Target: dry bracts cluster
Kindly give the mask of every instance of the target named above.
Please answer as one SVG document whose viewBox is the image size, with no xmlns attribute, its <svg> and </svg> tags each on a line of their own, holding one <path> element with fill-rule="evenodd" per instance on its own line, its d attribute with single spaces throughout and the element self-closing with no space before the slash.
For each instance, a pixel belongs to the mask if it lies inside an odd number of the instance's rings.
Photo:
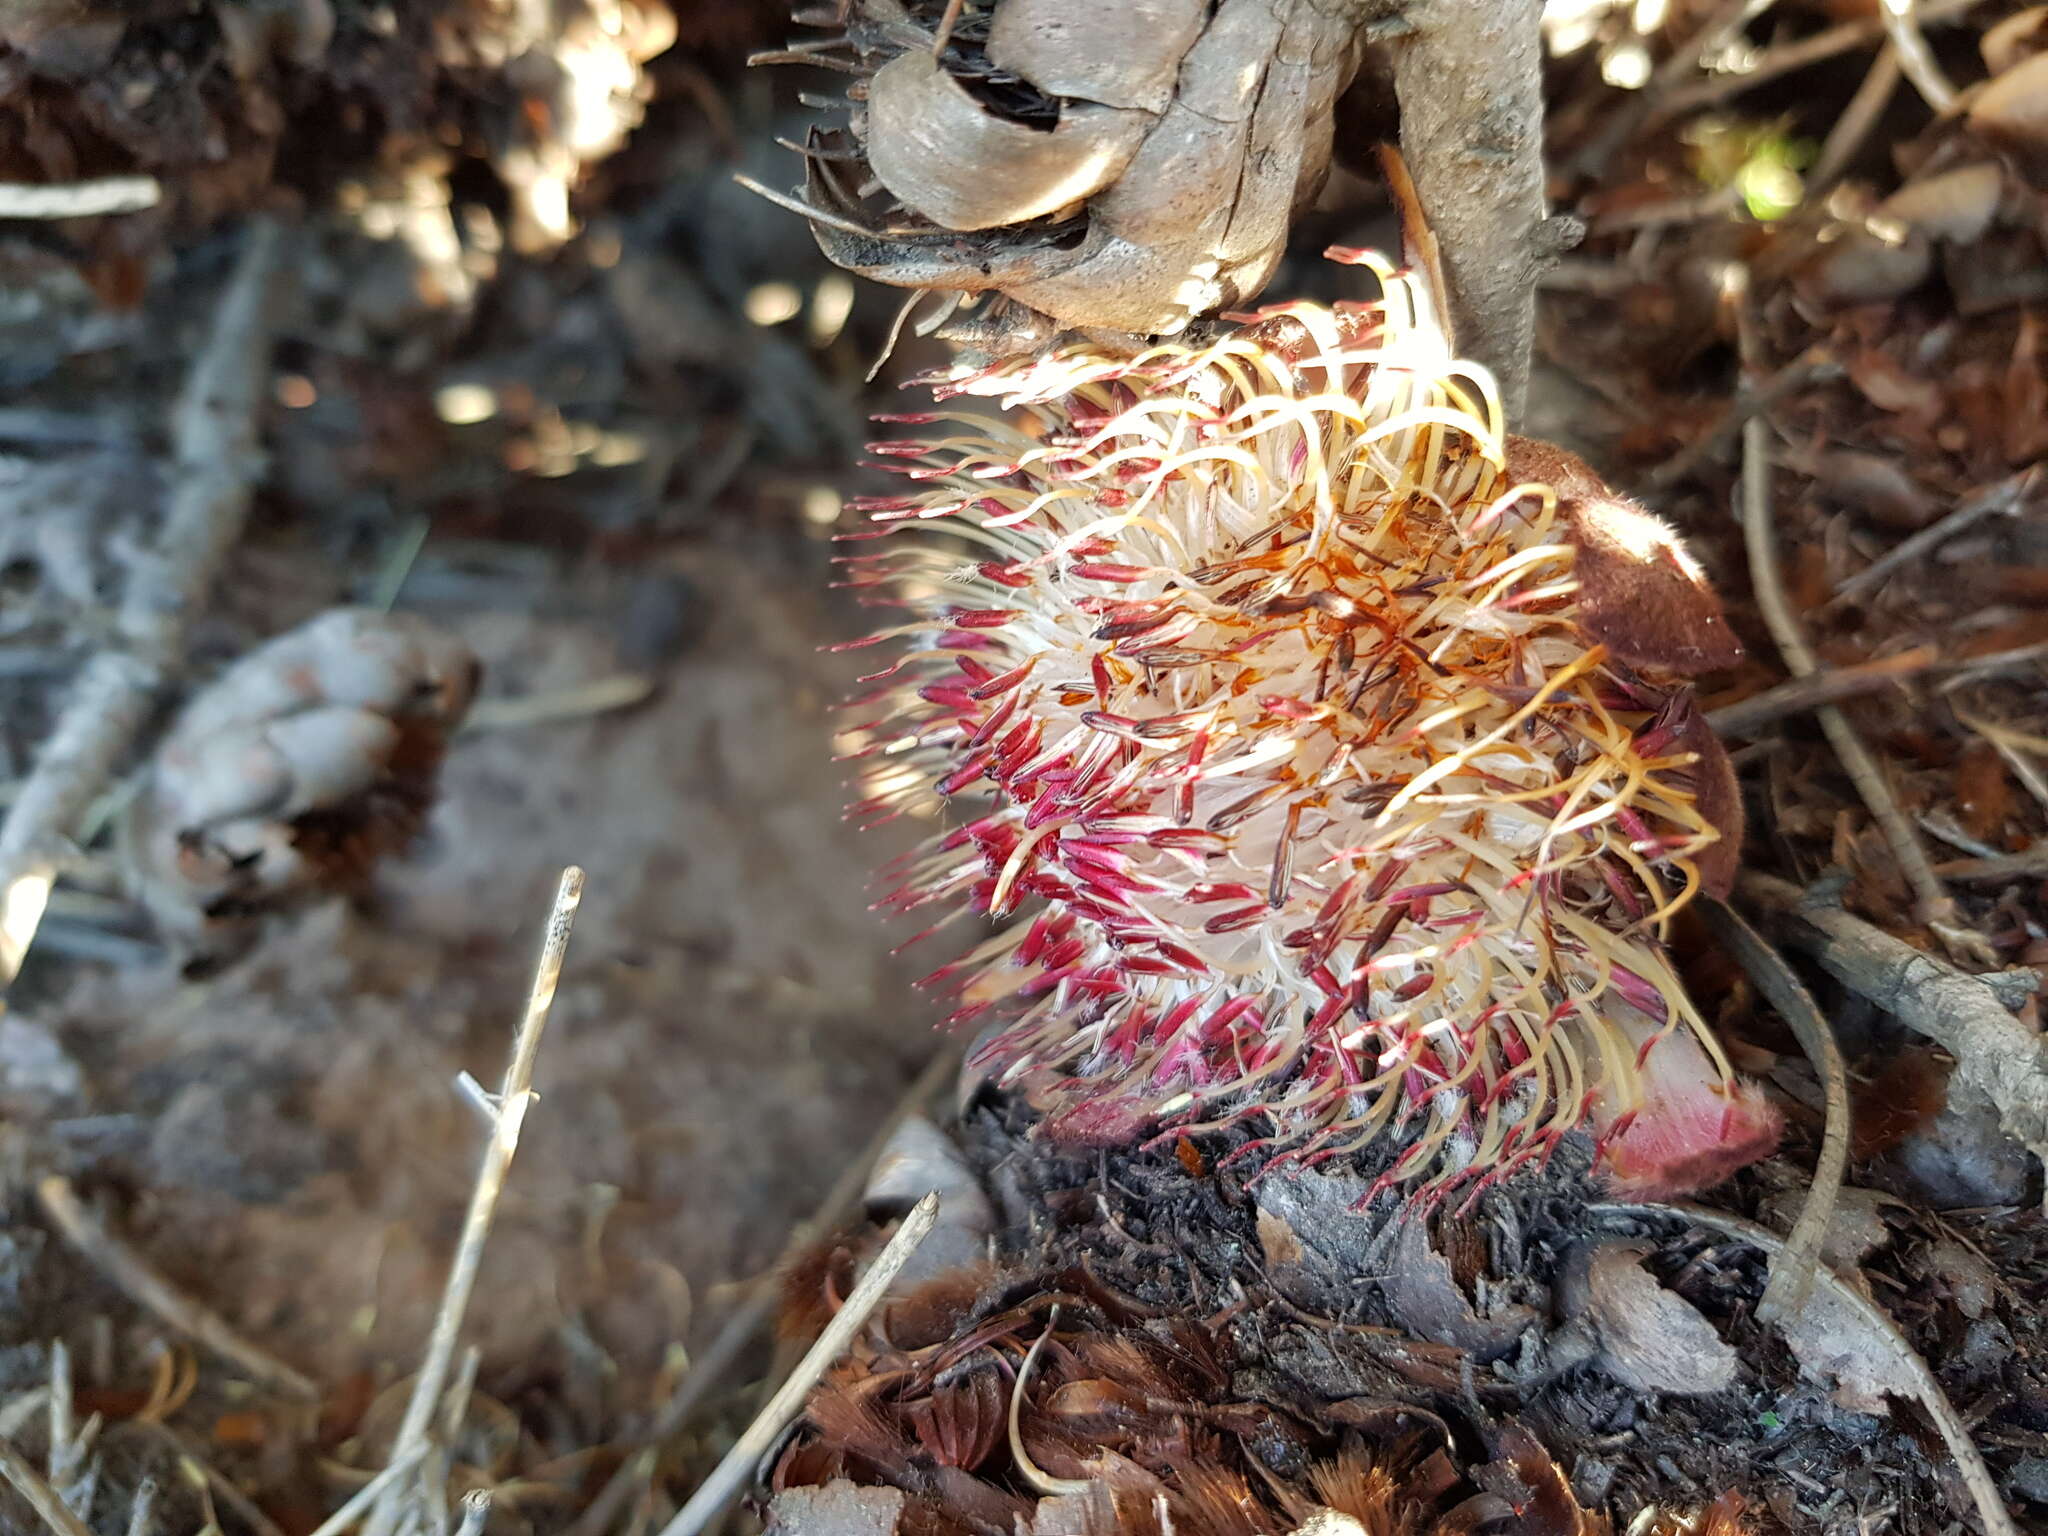
<svg viewBox="0 0 2048 1536">
<path fill-rule="evenodd" d="M 1273 1370 L 1248 1369 L 1228 1312 L 1211 1318 L 1165 1315 L 1109 1288 L 1085 1267 L 1001 1274 L 984 1268 L 954 1271 L 892 1302 L 810 1396 L 803 1426 L 773 1460 L 767 1527 L 772 1534 L 854 1529 L 957 1536 L 1012 1530 L 1030 1536 L 1457 1536 L 1484 1528 L 1497 1536 L 1612 1536 L 1612 1522 L 1579 1503 L 1566 1476 L 1533 1433 L 1511 1419 L 1464 1423 L 1396 1396 L 1340 1396 L 1273 1388 Z M 1741 1500 L 1726 1494 L 1693 1516 L 1644 1510 L 1626 1527 L 1633 1536 L 1742 1536 Z M 1419 1343 L 1403 1365 L 1418 1378 L 1447 1385 L 1432 1399 L 1456 1403 L 1457 1374 L 1443 1362 L 1449 1346 Z M 804 1278 L 829 1298 L 847 1253 Z"/>
<path fill-rule="evenodd" d="M 1321 1161 L 1400 1135 L 1389 1182 L 1475 1183 L 1548 1156 L 1567 1132 L 1591 1124 L 1613 1171 L 1641 1189 L 1700 1182 L 1769 1145 L 1770 1115 L 1734 1078 L 1659 944 L 1667 919 L 1703 885 L 1726 877 L 1736 830 L 1733 778 L 1680 677 L 1740 654 L 1701 575 L 1660 523 L 1611 494 L 1569 454 L 1505 436 L 1488 379 L 1452 359 L 1419 285 L 1383 269 L 1383 301 L 1336 310 L 1286 305 L 1202 348 L 1173 345 L 1118 359 L 1073 349 L 938 380 L 941 410 L 899 419 L 923 430 L 875 447 L 914 487 L 868 504 L 882 546 L 847 560 L 850 584 L 910 615 L 872 639 L 904 648 L 857 701 L 852 736 L 869 820 L 942 813 L 947 827 L 891 872 L 886 908 L 1005 925 L 932 979 L 958 998 L 952 1022 L 988 1030 L 982 1059 L 1050 1108 L 1054 1132 L 1102 1142 L 1264 1118 L 1252 1155 Z M 947 407 L 965 394 L 1000 398 L 1002 418 Z"/>
</svg>

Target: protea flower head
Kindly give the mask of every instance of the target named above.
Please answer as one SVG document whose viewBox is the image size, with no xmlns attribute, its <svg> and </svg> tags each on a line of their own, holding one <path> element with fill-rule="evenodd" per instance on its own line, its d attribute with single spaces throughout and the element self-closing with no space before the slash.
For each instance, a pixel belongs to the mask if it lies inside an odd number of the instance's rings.
<svg viewBox="0 0 2048 1536">
<path fill-rule="evenodd" d="M 910 617 L 867 641 L 904 648 L 857 701 L 864 819 L 941 815 L 949 824 L 892 870 L 885 908 L 999 920 L 1001 929 L 931 977 L 984 1032 L 979 1060 L 1049 1109 L 1048 1132 L 1101 1143 L 1264 1120 L 1244 1152 L 1320 1162 L 1396 1137 L 1385 1182 L 1480 1183 L 1541 1158 L 1581 1125 L 1596 1132 L 1609 1174 L 1640 1191 L 1697 1185 L 1769 1149 L 1776 1125 L 1755 1089 L 1739 1085 L 1659 943 L 1668 918 L 1703 886 L 1726 882 L 1739 832 L 1733 774 L 1681 678 L 1741 654 L 1702 575 L 1668 531 L 1561 450 L 1507 436 L 1484 371 L 1455 362 L 1419 284 L 1358 252 L 1380 272 L 1381 301 L 1267 309 L 1218 339 L 1113 358 L 1079 347 L 940 377 L 922 435 L 875 445 L 916 487 L 866 503 L 889 547 L 847 560 L 851 584 Z M 1003 417 L 953 408 L 967 394 L 1000 400 Z"/>
</svg>

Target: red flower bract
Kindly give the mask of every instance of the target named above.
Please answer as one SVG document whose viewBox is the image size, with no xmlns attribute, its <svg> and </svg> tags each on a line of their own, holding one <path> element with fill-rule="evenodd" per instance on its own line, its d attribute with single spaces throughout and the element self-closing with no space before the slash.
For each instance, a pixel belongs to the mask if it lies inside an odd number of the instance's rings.
<svg viewBox="0 0 2048 1536">
<path fill-rule="evenodd" d="M 905 648 L 857 703 L 864 818 L 945 814 L 950 825 L 894 869 L 885 907 L 1006 920 L 1000 931 L 930 979 L 958 997 L 953 1022 L 994 1022 L 982 1059 L 1052 1109 L 1051 1131 L 1095 1142 L 1265 1118 L 1254 1155 L 1322 1161 L 1398 1133 L 1389 1181 L 1477 1182 L 1548 1155 L 1564 1134 L 1589 1121 L 1607 1144 L 1664 1145 L 1641 1066 L 1672 1034 L 1722 1120 L 1707 1139 L 1749 1144 L 1771 1120 L 1752 1090 L 1739 1088 L 1659 946 L 1664 921 L 1693 894 L 1735 802 L 1725 760 L 1676 672 L 1739 654 L 1702 579 L 1666 529 L 1604 489 L 1570 456 L 1506 437 L 1484 373 L 1455 363 L 1414 284 L 1383 270 L 1383 301 L 1333 311 L 1290 305 L 1204 347 L 1162 346 L 1129 359 L 1071 350 L 938 380 L 940 398 L 1000 396 L 1005 418 L 942 409 L 912 418 L 928 435 L 878 445 L 917 488 L 867 503 L 883 535 L 939 520 L 957 539 L 919 536 L 846 562 L 851 584 L 911 616 L 876 638 Z M 1530 461 L 1554 484 L 1516 476 Z"/>
</svg>

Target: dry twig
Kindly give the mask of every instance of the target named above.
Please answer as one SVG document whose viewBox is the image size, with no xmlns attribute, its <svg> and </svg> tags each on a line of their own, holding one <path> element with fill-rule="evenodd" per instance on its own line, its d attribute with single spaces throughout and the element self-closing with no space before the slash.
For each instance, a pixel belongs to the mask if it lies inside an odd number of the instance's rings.
<svg viewBox="0 0 2048 1536">
<path fill-rule="evenodd" d="M 310 1536 L 339 1536 L 364 1515 L 386 1492 L 414 1470 L 425 1457 L 426 1448 L 423 1444 L 406 1456 L 392 1460 L 377 1474 L 356 1491 L 342 1506 L 315 1528 Z"/>
<path fill-rule="evenodd" d="M 1971 883 L 1981 882 L 1999 883 L 2016 879 L 2048 876 L 2048 839 L 2025 850 L 2009 854 L 1947 861 L 1937 866 L 1937 872 L 1945 879 Z"/>
<path fill-rule="evenodd" d="M 1804 177 L 1804 202 L 1809 208 L 1818 204 L 1844 173 L 1891 102 L 1902 73 L 1899 50 L 1888 42 L 1877 54 L 1859 87 L 1830 129 L 1811 171 Z"/>
<path fill-rule="evenodd" d="M 0 990 L 12 981 L 34 937 L 71 835 L 133 739 L 155 694 L 182 660 L 186 626 L 204 599 L 227 550 L 239 535 L 260 468 L 257 414 L 269 363 L 271 299 L 286 237 L 277 225 L 258 219 L 249 228 L 241 259 L 215 314 L 212 335 L 189 376 L 172 421 L 175 481 L 154 559 L 137 566 L 118 616 L 117 646 L 102 651 L 87 665 L 0 830 Z"/>
<path fill-rule="evenodd" d="M 1768 50 L 1751 61 L 1749 68 L 1716 75 L 1670 93 L 1645 127 L 1668 121 L 1700 107 L 1712 105 L 1789 73 L 1884 39 L 1888 35 L 1885 21 L 1874 19 L 1841 23 L 1795 43 Z M 1960 21 L 1983 0 L 1930 0 L 1917 8 L 1921 25 Z"/>
<path fill-rule="evenodd" d="M 1650 475 L 1648 483 L 1654 489 L 1664 489 L 1680 482 L 1739 435 L 1744 424 L 1815 382 L 1839 375 L 1842 366 L 1825 347 L 1816 346 L 1806 351 L 1752 390 L 1745 383 L 1717 422 Z"/>
<path fill-rule="evenodd" d="M 69 1180 L 53 1174 L 40 1182 L 37 1192 L 42 1209 L 71 1245 L 127 1296 L 170 1327 L 231 1362 L 264 1387 L 301 1399 L 314 1399 L 320 1394 L 312 1381 L 237 1333 L 226 1321 L 155 1274 L 132 1249 L 104 1229 L 83 1209 Z"/>
<path fill-rule="evenodd" d="M 1928 672 L 1939 664 L 1940 654 L 1935 646 L 1920 646 L 1889 656 L 1799 677 L 1708 713 L 1707 720 L 1716 733 L 1724 737 L 1753 737 L 1764 727 L 1782 719 L 1877 690 Z"/>
<path fill-rule="evenodd" d="M 934 1226 L 939 1210 L 939 1195 L 933 1191 L 918 1202 L 795 1369 L 663 1531 L 660 1536 L 698 1536 L 737 1495 L 778 1436 L 801 1410 L 812 1388 L 845 1349 L 886 1294 L 886 1290 Z"/>
<path fill-rule="evenodd" d="M 1888 36 L 1890 50 L 1897 55 L 1899 67 L 1930 107 L 1938 113 L 1945 113 L 1954 104 L 1957 93 L 1934 57 L 1919 26 L 1914 0 L 1879 0 L 1879 16 Z"/>
<path fill-rule="evenodd" d="M 177 1457 L 184 1472 L 201 1491 L 216 1495 L 258 1536 L 286 1536 L 283 1532 L 237 1484 L 206 1458 L 203 1446 L 192 1437 L 167 1424 L 152 1420 L 137 1419 L 128 1422 L 137 1430 L 159 1441 Z"/>
<path fill-rule="evenodd" d="M 0 219 L 61 220 L 141 211 L 156 206 L 162 199 L 162 187 L 155 177 L 147 175 L 123 175 L 59 184 L 0 183 Z"/>
<path fill-rule="evenodd" d="M 1997 1108 L 2004 1130 L 2039 1156 L 2048 1155 L 2048 1042 L 2011 1014 L 1990 979 L 1969 974 L 1896 938 L 1829 901 L 1804 893 L 1788 882 L 1752 871 L 1739 878 L 1738 893 L 1746 904 L 1765 913 L 1787 941 L 1808 953 L 1848 988 L 1943 1047 L 1956 1060 L 1955 1083 L 1986 1098 Z"/>
<path fill-rule="evenodd" d="M 1784 959 L 1727 904 L 1707 897 L 1701 908 L 1711 929 L 1793 1031 L 1819 1077 L 1824 1092 L 1824 1129 L 1820 1151 L 1799 1215 L 1781 1253 L 1775 1257 L 1756 1315 L 1767 1323 L 1791 1317 L 1805 1305 L 1817 1270 L 1848 1159 L 1850 1107 L 1845 1063 L 1830 1024 Z"/>
<path fill-rule="evenodd" d="M 1892 573 L 1923 556 L 1989 515 L 2015 515 L 2029 499 L 2041 476 L 2040 465 L 2033 465 L 1984 489 L 1962 502 L 1954 511 L 1903 540 L 1870 565 L 1841 582 L 1832 601 L 1843 602 L 1861 598 L 1878 588 Z"/>
<path fill-rule="evenodd" d="M 1912 1384 L 1916 1397 L 1943 1436 L 1989 1536 L 2019 1536 L 2018 1530 L 1999 1493 L 1997 1483 L 1970 1435 L 1968 1425 L 1943 1390 L 1925 1359 L 1912 1346 L 1889 1315 L 1877 1304 L 1823 1265 L 1814 1272 L 1833 1300 L 1856 1316 L 1880 1344 L 1889 1365 Z M 1756 1223 L 1712 1209 L 1689 1204 L 1605 1203 L 1591 1207 L 1592 1211 L 1638 1217 L 1669 1216 L 1719 1232 L 1756 1247 L 1772 1258 L 1774 1272 L 1786 1249 L 1785 1240 Z"/>
<path fill-rule="evenodd" d="M 28 1503 L 49 1529 L 58 1536 L 93 1536 L 88 1528 L 63 1502 L 50 1486 L 10 1441 L 0 1439 L 0 1474 Z"/>
<path fill-rule="evenodd" d="M 495 1124 L 487 1142 L 455 1256 L 410 1398 L 393 1445 L 393 1462 L 426 1455 L 435 1409 L 440 1401 L 501 1192 L 516 1151 L 524 1119 L 534 1097 L 531 1082 L 541 1040 L 558 983 L 584 885 L 584 871 L 574 866 L 564 868 L 553 900 L 527 1002 L 495 1104 Z M 395 1480 L 372 1510 L 365 1530 L 372 1536 L 389 1536 L 414 1490 Z"/>
<path fill-rule="evenodd" d="M 1732 33 L 1769 7 L 1773 0 L 1724 0 L 1724 4 L 1677 46 L 1642 89 L 1618 104 L 1599 133 L 1576 155 L 1572 169 L 1593 181 L 1603 176 L 1615 153 L 1660 114 L 1660 106 L 1698 67 L 1709 50 L 1725 42 Z"/>
</svg>

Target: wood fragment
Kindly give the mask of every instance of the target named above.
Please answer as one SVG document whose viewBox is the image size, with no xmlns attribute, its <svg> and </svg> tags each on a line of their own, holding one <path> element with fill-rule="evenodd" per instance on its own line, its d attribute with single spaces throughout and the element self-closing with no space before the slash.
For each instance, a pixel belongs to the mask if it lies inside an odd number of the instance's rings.
<svg viewBox="0 0 2048 1536">
<path fill-rule="evenodd" d="M 42 1180 L 36 1189 L 41 1207 L 67 1241 L 128 1297 L 170 1327 L 236 1365 L 258 1384 L 292 1397 L 311 1401 L 320 1393 L 314 1382 L 237 1333 L 224 1319 L 164 1281 L 131 1248 L 103 1228 L 85 1211 L 68 1179 L 54 1174 Z"/>
</svg>

